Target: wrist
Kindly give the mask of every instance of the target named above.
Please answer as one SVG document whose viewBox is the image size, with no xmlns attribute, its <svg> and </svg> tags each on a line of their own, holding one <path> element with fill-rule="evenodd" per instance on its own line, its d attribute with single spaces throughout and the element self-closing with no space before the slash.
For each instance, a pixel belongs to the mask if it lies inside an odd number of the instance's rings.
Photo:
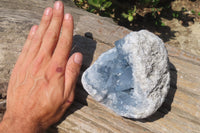
<svg viewBox="0 0 200 133">
<path fill-rule="evenodd" d="M 24 118 L 18 118 L 20 117 L 16 118 L 4 117 L 1 123 L 0 124 L 0 132 L 3 133 L 12 133 L 16 132 L 21 133 L 43 133 L 44 131 L 40 128 L 39 124 L 36 123 L 32 121 L 29 121 Z"/>
</svg>

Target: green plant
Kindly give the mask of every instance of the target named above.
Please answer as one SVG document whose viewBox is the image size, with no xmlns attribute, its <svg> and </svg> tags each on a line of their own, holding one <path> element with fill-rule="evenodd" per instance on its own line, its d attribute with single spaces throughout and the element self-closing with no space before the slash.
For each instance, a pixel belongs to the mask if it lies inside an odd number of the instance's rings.
<svg viewBox="0 0 200 133">
<path fill-rule="evenodd" d="M 128 0 L 124 1 L 120 0 L 74 0 L 74 1 L 79 7 L 83 8 L 88 11 L 93 13 L 98 14 L 102 16 L 112 17 L 115 21 L 119 22 L 123 22 L 127 23 L 127 19 L 129 22 L 129 24 L 136 18 L 138 11 L 139 13 L 142 8 L 151 8 L 151 14 L 154 20 L 155 24 L 156 25 L 161 26 L 165 26 L 165 25 L 161 20 L 160 16 L 163 9 L 170 8 L 170 4 L 169 6 L 168 4 L 164 6 L 158 7 L 158 4 L 162 1 L 160 0 Z M 176 18 L 179 17 L 178 14 L 174 14 Z"/>
<path fill-rule="evenodd" d="M 134 20 L 134 16 L 136 16 L 136 6 L 134 6 L 134 9 L 128 10 L 128 13 L 124 13 L 123 11 L 122 16 L 123 17 L 125 18 L 128 19 L 129 22 L 132 22 Z"/>
<path fill-rule="evenodd" d="M 112 5 L 112 2 L 109 0 L 88 0 L 88 4 L 96 8 L 97 10 L 104 11 Z"/>
<path fill-rule="evenodd" d="M 160 8 L 158 9 L 154 7 L 161 1 L 159 0 L 133 0 L 125 1 L 120 3 L 120 1 L 118 0 L 89 0 L 87 1 L 90 7 L 87 9 L 89 12 L 98 13 L 101 15 L 107 16 L 111 16 L 111 13 L 109 9 L 112 5 L 112 10 L 123 10 L 123 12 L 121 14 L 122 17 L 126 19 L 130 22 L 132 22 L 134 19 L 137 13 L 137 5 L 151 5 L 151 7 L 155 8 L 155 11 L 152 13 L 155 14 L 160 14 Z M 128 7 L 125 9 L 121 9 L 121 5 L 125 4 L 124 3 L 128 3 L 129 7 Z M 85 0 L 81 0 L 83 1 Z M 156 15 L 152 15 L 154 16 Z"/>
<path fill-rule="evenodd" d="M 142 4 L 148 5 L 152 5 L 154 7 L 160 3 L 160 0 L 140 0 L 139 2 Z"/>
<path fill-rule="evenodd" d="M 154 18 L 158 17 L 161 13 L 162 8 L 151 8 L 152 14 L 153 17 L 154 15 Z"/>
<path fill-rule="evenodd" d="M 82 7 L 84 3 L 84 0 L 73 0 L 78 7 Z"/>
<path fill-rule="evenodd" d="M 200 12 L 198 14 L 200 17 Z"/>
<path fill-rule="evenodd" d="M 179 14 L 175 12 L 173 12 L 172 15 L 174 18 L 178 18 L 179 16 Z"/>
<path fill-rule="evenodd" d="M 193 10 L 191 10 L 192 14 L 193 14 L 197 13 Z"/>
</svg>

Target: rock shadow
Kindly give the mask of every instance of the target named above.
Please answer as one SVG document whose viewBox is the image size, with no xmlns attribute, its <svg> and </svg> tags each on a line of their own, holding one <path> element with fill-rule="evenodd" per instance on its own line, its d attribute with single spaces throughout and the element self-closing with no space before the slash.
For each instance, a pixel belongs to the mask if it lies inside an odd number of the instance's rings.
<svg viewBox="0 0 200 133">
<path fill-rule="evenodd" d="M 86 99 L 88 95 L 88 93 L 84 90 L 82 86 L 81 79 L 83 73 L 91 64 L 93 60 L 94 53 L 96 49 L 97 42 L 94 39 L 93 41 L 93 37 L 92 33 L 86 31 L 85 36 L 75 35 L 73 38 L 73 43 L 71 55 L 72 54 L 76 52 L 79 52 L 83 54 L 83 64 L 81 68 L 80 74 L 77 83 L 76 90 L 76 94 L 75 101 L 76 101 L 85 105 L 87 105 L 87 103 Z"/>
<path fill-rule="evenodd" d="M 173 0 L 166 1 L 166 0 L 163 2 L 160 3 L 162 4 L 157 5 L 156 8 L 160 8 L 158 7 L 164 8 L 160 11 L 153 11 L 154 8 L 150 8 L 153 10 L 151 11 L 147 11 L 147 13 L 144 13 L 136 14 L 133 21 L 131 22 L 129 21 L 120 14 L 124 13 L 122 9 L 117 9 L 115 12 L 115 16 L 114 20 L 119 24 L 117 25 L 123 26 L 129 29 L 134 31 L 138 31 L 144 29 L 146 29 L 154 33 L 155 33 L 165 42 L 170 41 L 168 40 L 172 39 L 176 37 L 175 33 L 178 32 L 173 30 L 169 26 L 162 21 L 162 18 L 169 20 L 176 19 L 180 22 L 183 27 L 187 27 L 191 24 L 189 23 L 194 23 L 194 21 L 195 17 L 192 15 L 188 13 L 187 9 L 183 8 L 179 11 L 177 11 L 173 10 L 170 4 Z"/>
<path fill-rule="evenodd" d="M 136 17 L 136 19 L 132 22 L 128 22 L 127 20 L 121 21 L 123 22 L 118 22 L 119 25 L 124 26 L 129 29 L 135 31 L 139 31 L 143 29 L 149 30 L 151 32 L 155 33 L 165 42 L 169 41 L 169 40 L 174 38 L 176 37 L 175 35 L 176 31 L 173 31 L 169 26 L 165 25 L 161 26 L 162 22 L 160 17 L 156 19 L 153 17 L 151 13 L 148 13 L 143 16 L 137 14 Z"/>
<path fill-rule="evenodd" d="M 176 19 L 180 21 L 182 26 L 187 27 L 188 27 L 190 22 L 193 23 L 194 23 L 194 21 L 195 17 L 188 13 L 186 13 L 187 11 L 188 10 L 183 7 L 182 8 L 180 11 L 175 11 L 170 7 L 168 8 L 164 8 L 161 13 L 160 17 L 164 18 L 169 20 Z"/>
<path fill-rule="evenodd" d="M 79 77 L 77 81 L 75 92 L 75 97 L 74 101 L 70 107 L 66 110 L 66 112 L 60 121 L 52 126 L 47 130 L 47 132 L 52 133 L 58 133 L 58 130 L 57 125 L 58 125 L 63 121 L 70 115 L 77 111 L 78 109 L 79 111 L 82 107 L 87 106 L 87 101 L 86 101 L 88 94 L 83 88 L 82 86 L 81 79 L 83 72 L 89 67 L 93 60 L 93 56 L 96 49 L 97 42 L 94 39 L 93 41 L 93 37 L 92 33 L 87 32 L 86 34 L 85 32 L 85 36 L 77 35 L 76 34 L 73 38 L 73 43 L 71 53 L 71 55 L 76 52 L 79 52 L 83 54 L 83 65 L 82 65 Z"/>
<path fill-rule="evenodd" d="M 148 122 L 153 122 L 159 119 L 164 117 L 166 115 L 171 111 L 171 105 L 173 101 L 177 88 L 177 71 L 174 65 L 170 62 L 169 62 L 170 78 L 170 88 L 163 104 L 162 105 L 155 113 L 148 117 L 144 119 L 131 119 L 131 120 L 143 122 L 143 123 Z"/>
</svg>

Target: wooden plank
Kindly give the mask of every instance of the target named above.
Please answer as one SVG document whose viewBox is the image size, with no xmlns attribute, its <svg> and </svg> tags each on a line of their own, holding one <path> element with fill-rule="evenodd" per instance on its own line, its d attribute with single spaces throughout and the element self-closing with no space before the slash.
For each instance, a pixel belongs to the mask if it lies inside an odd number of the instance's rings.
<svg viewBox="0 0 200 133">
<path fill-rule="evenodd" d="M 58 130 L 64 127 L 63 123 L 68 123 L 72 120 L 71 115 L 75 115 L 72 119 L 77 119 L 75 116 L 78 114 L 78 120 L 73 120 L 73 123 L 77 123 L 82 127 L 75 127 L 81 130 L 74 131 L 77 132 L 82 132 L 81 129 L 91 129 L 89 128 L 95 129 L 95 132 L 148 132 L 165 133 L 174 132 L 178 133 L 187 132 L 197 133 L 200 132 L 200 121 L 199 123 L 200 115 L 200 92 L 200 76 L 199 74 L 200 70 L 199 57 L 195 56 L 183 51 L 167 45 L 168 52 L 169 52 L 171 79 L 171 87 L 168 95 L 164 103 L 160 109 L 154 114 L 150 117 L 146 119 L 140 120 L 133 120 L 125 118 L 118 116 L 113 112 L 102 105 L 95 101 L 89 96 L 84 91 L 79 80 L 76 95 L 76 101 L 72 108 L 77 107 L 77 103 L 83 106 L 72 113 L 58 126 Z M 113 43 L 115 39 L 119 39 L 122 35 L 114 35 L 113 39 L 111 34 L 108 39 L 106 38 L 107 34 L 102 34 L 105 32 L 111 32 L 109 27 L 114 27 L 113 29 L 118 26 L 109 25 L 106 21 L 106 26 L 97 23 L 96 25 L 90 21 L 89 17 L 85 17 L 88 19 L 86 24 L 78 23 L 76 33 L 83 35 L 83 30 L 88 28 L 87 32 L 94 34 L 95 41 L 94 45 L 95 49 L 91 55 L 87 52 L 81 49 L 87 49 L 87 44 L 79 50 L 82 51 L 86 58 L 93 56 L 93 59 L 90 63 L 95 61 L 101 53 L 113 47 Z M 103 27 L 104 31 L 98 30 L 99 26 Z M 94 132 L 94 130 L 85 130 L 88 132 Z M 121 30 L 129 31 L 126 29 L 121 27 Z M 77 44 L 82 44 L 81 42 L 77 42 L 74 40 Z M 91 23 L 95 28 L 91 28 Z M 80 34 L 77 30 L 81 29 Z M 101 40 L 101 38 L 106 39 L 108 40 Z M 88 63 L 84 65 L 87 67 Z M 82 22 L 86 21 L 82 19 Z M 84 28 L 81 26 L 83 24 Z"/>
</svg>

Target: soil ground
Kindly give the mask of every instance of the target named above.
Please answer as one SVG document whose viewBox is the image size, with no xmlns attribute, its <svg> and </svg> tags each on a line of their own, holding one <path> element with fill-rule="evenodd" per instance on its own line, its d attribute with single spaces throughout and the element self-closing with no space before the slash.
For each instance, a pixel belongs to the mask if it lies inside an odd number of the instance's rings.
<svg viewBox="0 0 200 133">
<path fill-rule="evenodd" d="M 131 30 L 136 31 L 143 29 L 146 29 L 156 34 L 160 37 L 162 38 L 165 43 L 181 49 L 185 51 L 193 54 L 197 56 L 200 56 L 200 24 L 200 12 L 200 0 L 168 0 L 170 1 L 165 1 L 167 2 L 171 1 L 170 6 L 171 4 L 170 8 L 161 11 L 159 17 L 160 15 L 161 22 L 165 25 L 163 26 L 155 25 L 156 21 L 152 16 L 151 9 L 152 8 L 142 8 L 138 10 L 137 11 L 137 15 L 134 20 L 131 24 L 128 20 L 120 21 L 117 22 L 119 25 L 124 26 Z M 178 17 L 174 17 L 174 14 L 178 14 Z"/>
<path fill-rule="evenodd" d="M 200 0 L 192 0 L 194 1 L 186 0 L 176 0 L 172 2 L 171 3 L 171 9 L 165 10 L 161 12 L 161 19 L 165 26 L 155 26 L 155 21 L 151 21 L 153 20 L 147 16 L 149 15 L 142 16 L 137 20 L 136 21 L 136 25 L 132 27 L 128 27 L 134 30 L 139 30 L 144 28 L 149 30 L 160 36 L 163 40 L 164 42 L 168 44 L 179 48 L 183 50 L 198 56 L 200 56 L 200 17 L 198 14 L 200 11 Z M 178 13 L 180 17 L 176 18 L 172 17 L 173 13 Z M 183 9 L 187 11 L 182 12 Z M 142 11 L 145 12 L 145 10 Z"/>
</svg>

